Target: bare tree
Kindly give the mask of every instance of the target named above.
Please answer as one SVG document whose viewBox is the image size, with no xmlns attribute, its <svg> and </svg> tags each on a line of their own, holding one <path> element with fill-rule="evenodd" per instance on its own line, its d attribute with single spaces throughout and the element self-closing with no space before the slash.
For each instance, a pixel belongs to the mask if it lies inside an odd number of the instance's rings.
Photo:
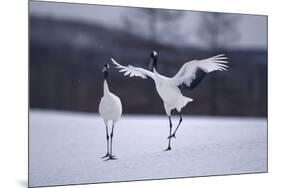
<svg viewBox="0 0 281 188">
<path fill-rule="evenodd" d="M 228 47 L 230 43 L 234 43 L 237 38 L 239 37 L 238 33 L 237 28 L 238 17 L 232 14 L 218 13 L 202 13 L 200 23 L 198 29 L 198 33 L 200 38 L 208 48 L 215 52 L 219 49 L 224 47 Z"/>
<path fill-rule="evenodd" d="M 149 8 L 144 8 L 136 10 L 133 17 L 130 14 L 130 18 L 127 14 L 124 18 L 124 23 L 126 28 L 132 32 L 136 33 L 139 32 L 144 32 L 149 35 L 148 36 L 151 41 L 155 42 L 159 42 L 160 40 L 159 36 L 165 32 L 171 34 L 171 36 L 176 36 L 175 33 L 179 31 L 178 28 L 175 28 L 171 29 L 178 20 L 182 15 L 183 13 L 182 11 L 172 10 L 155 9 Z M 159 28 L 161 24 L 163 27 Z"/>
<path fill-rule="evenodd" d="M 201 40 L 204 44 L 210 51 L 210 56 L 220 53 L 223 53 L 224 49 L 234 43 L 239 38 L 239 34 L 237 30 L 238 17 L 232 14 L 218 13 L 202 13 L 200 23 L 197 32 Z M 213 76 L 211 79 L 212 86 L 211 89 L 211 96 L 210 94 L 211 100 L 210 113 L 214 115 L 218 114 L 218 105 L 217 98 L 218 98 L 217 76 Z"/>
</svg>

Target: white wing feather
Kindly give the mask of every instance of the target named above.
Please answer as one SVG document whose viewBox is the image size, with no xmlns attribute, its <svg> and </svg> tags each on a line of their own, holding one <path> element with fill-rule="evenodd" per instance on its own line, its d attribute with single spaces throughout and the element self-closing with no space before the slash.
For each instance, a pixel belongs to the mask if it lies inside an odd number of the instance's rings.
<svg viewBox="0 0 281 188">
<path fill-rule="evenodd" d="M 129 75 L 131 77 L 135 76 L 140 77 L 146 79 L 148 77 L 152 77 L 150 78 L 154 79 L 154 74 L 151 72 L 142 68 L 134 67 L 130 65 L 126 66 L 123 66 L 119 64 L 112 58 L 111 59 L 112 63 L 116 65 L 116 69 L 117 68 L 121 70 L 118 72 L 124 72 L 124 76 L 128 76 Z"/>
<path fill-rule="evenodd" d="M 193 60 L 185 63 L 174 77 L 171 78 L 174 84 L 176 84 L 178 86 L 184 83 L 185 85 L 190 86 L 192 82 L 196 77 L 196 72 L 198 68 L 202 69 L 205 73 L 208 73 L 214 71 L 218 71 L 216 70 L 222 71 L 227 70 L 228 66 L 224 64 L 229 62 L 225 61 L 227 60 L 227 57 L 223 55 L 225 54 L 219 54 L 221 55 L 214 56 L 206 59 L 200 60 Z"/>
</svg>

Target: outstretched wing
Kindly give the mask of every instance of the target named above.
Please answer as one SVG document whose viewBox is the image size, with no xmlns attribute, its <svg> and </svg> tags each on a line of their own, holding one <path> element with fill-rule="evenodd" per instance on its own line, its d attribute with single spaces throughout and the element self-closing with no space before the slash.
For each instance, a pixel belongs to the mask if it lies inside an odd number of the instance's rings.
<svg viewBox="0 0 281 188">
<path fill-rule="evenodd" d="M 121 70 L 118 72 L 124 72 L 124 76 L 128 76 L 129 75 L 131 77 L 135 76 L 140 77 L 146 79 L 148 77 L 152 77 L 150 78 L 154 79 L 154 74 L 151 72 L 142 68 L 134 67 L 130 65 L 126 66 L 123 66 L 119 64 L 112 58 L 111 59 L 112 63 L 116 65 L 116 69 L 117 68 Z"/>
<path fill-rule="evenodd" d="M 222 54 L 220 55 L 214 56 L 207 59 L 199 60 L 195 60 L 185 63 L 174 77 L 171 78 L 173 83 L 179 87 L 181 88 L 182 87 L 186 88 L 191 89 L 195 88 L 203 79 L 206 75 L 206 74 L 216 70 L 222 71 L 227 70 L 228 66 L 224 64 L 229 62 L 227 62 L 227 57 Z"/>
</svg>

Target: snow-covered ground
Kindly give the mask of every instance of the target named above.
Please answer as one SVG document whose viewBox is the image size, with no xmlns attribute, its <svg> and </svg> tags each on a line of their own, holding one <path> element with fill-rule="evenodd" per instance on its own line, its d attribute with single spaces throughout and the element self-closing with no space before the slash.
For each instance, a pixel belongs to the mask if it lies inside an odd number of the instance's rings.
<svg viewBox="0 0 281 188">
<path fill-rule="evenodd" d="M 172 140 L 172 150 L 167 152 L 162 151 L 167 147 L 169 126 L 167 116 L 129 116 L 124 115 L 115 128 L 113 151 L 119 160 L 103 161 L 100 157 L 106 153 L 105 127 L 101 118 L 96 114 L 69 113 L 63 112 L 30 110 L 29 137 L 29 186 L 59 185 L 66 184 L 93 183 L 101 182 L 167 178 L 178 177 L 185 177 L 262 172 L 267 172 L 267 120 L 260 118 L 214 118 L 185 116 L 183 122 L 177 133 L 177 138 Z M 178 121 L 178 117 L 172 118 L 175 126 Z"/>
</svg>

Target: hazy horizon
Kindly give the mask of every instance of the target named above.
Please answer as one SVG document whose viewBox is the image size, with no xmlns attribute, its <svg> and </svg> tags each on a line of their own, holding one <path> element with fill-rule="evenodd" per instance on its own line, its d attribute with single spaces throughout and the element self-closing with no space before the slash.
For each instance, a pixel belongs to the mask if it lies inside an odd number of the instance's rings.
<svg viewBox="0 0 281 188">
<path fill-rule="evenodd" d="M 30 14 L 58 18 L 68 19 L 101 24 L 108 27 L 122 29 L 126 29 L 124 25 L 124 17 L 127 16 L 131 17 L 135 16 L 136 12 L 139 8 L 116 6 L 82 4 L 64 3 L 50 2 L 30 1 Z M 239 38 L 231 43 L 225 45 L 230 48 L 248 48 L 267 49 L 267 17 L 259 15 L 231 14 L 238 19 L 237 30 Z M 165 38 L 165 29 L 162 36 L 163 41 L 179 45 L 186 45 L 204 47 L 202 40 L 198 38 L 197 32 L 199 23 L 200 16 L 207 12 L 192 11 L 186 10 L 179 19 L 179 23 L 182 28 L 180 32 L 181 36 L 185 36 L 179 40 L 170 40 Z M 142 37 L 146 37 L 149 33 L 142 32 Z"/>
</svg>

